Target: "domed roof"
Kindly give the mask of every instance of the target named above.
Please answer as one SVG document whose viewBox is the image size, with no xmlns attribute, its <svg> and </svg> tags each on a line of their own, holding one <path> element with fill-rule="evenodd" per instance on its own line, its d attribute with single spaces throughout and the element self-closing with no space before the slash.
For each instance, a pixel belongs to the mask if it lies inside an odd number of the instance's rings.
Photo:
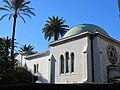
<svg viewBox="0 0 120 90">
<path fill-rule="evenodd" d="M 63 38 L 75 35 L 86 32 L 91 32 L 92 33 L 99 32 L 107 36 L 109 36 L 109 34 L 104 30 L 100 27 L 93 24 L 80 24 L 70 29 L 63 37 Z"/>
</svg>

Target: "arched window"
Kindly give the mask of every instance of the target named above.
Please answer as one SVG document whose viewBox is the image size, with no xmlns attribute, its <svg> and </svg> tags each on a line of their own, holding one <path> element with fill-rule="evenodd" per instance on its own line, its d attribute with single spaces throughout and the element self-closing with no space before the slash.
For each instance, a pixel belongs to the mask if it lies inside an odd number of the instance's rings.
<svg viewBox="0 0 120 90">
<path fill-rule="evenodd" d="M 69 60 L 69 52 L 67 52 L 65 53 L 66 63 L 66 73 L 70 72 L 69 71 L 69 62 L 68 64 Z"/>
<path fill-rule="evenodd" d="M 38 72 L 39 64 L 37 64 L 37 74 Z"/>
<path fill-rule="evenodd" d="M 64 59 L 63 55 L 60 56 L 61 68 L 60 66 L 61 73 L 64 73 Z"/>
<path fill-rule="evenodd" d="M 34 73 L 36 73 L 36 65 L 34 63 Z"/>
<path fill-rule="evenodd" d="M 71 72 L 74 72 L 74 53 L 72 51 L 71 56 Z"/>
</svg>

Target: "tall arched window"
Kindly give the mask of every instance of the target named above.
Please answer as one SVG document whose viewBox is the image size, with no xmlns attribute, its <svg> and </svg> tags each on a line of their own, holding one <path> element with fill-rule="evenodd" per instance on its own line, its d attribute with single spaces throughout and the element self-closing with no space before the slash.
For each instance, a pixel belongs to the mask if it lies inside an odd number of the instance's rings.
<svg viewBox="0 0 120 90">
<path fill-rule="evenodd" d="M 37 70 L 35 63 L 34 65 L 34 73 L 36 73 L 36 68 Z"/>
<path fill-rule="evenodd" d="M 66 63 L 66 73 L 70 72 L 69 71 L 69 63 L 68 65 L 69 59 L 69 52 L 67 52 L 65 53 Z"/>
<path fill-rule="evenodd" d="M 61 69 L 61 73 L 64 73 L 64 58 L 62 54 L 60 57 L 61 66 L 60 69 Z"/>
<path fill-rule="evenodd" d="M 39 64 L 37 64 L 37 74 L 38 72 Z"/>
<path fill-rule="evenodd" d="M 72 51 L 71 56 L 71 72 L 74 72 L 74 53 Z"/>
</svg>

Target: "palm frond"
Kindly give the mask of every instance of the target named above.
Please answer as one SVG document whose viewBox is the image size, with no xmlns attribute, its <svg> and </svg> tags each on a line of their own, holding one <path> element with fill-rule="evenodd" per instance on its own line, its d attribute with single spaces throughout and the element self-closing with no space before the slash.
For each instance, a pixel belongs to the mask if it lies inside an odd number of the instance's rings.
<svg viewBox="0 0 120 90">
<path fill-rule="evenodd" d="M 55 22 L 56 19 L 55 16 L 52 16 L 53 21 Z"/>
<path fill-rule="evenodd" d="M 21 52 L 25 51 L 30 52 L 35 48 L 31 45 L 28 45 L 27 44 L 23 45 L 22 48 L 21 46 L 19 51 Z"/>
<path fill-rule="evenodd" d="M 6 4 L 8 4 L 6 5 L 7 7 L 12 7 L 10 0 L 3 0 L 3 2 L 5 2 Z M 8 6 L 7 5 L 8 5 Z"/>
<path fill-rule="evenodd" d="M 19 14 L 18 14 L 21 19 L 22 19 L 24 23 L 26 23 L 25 19 L 22 17 L 24 16 L 22 16 Z"/>
<path fill-rule="evenodd" d="M 35 13 L 29 9 L 27 9 L 29 10 L 25 12 L 32 14 L 34 17 L 35 15 Z"/>
<path fill-rule="evenodd" d="M 53 16 L 52 17 L 48 17 L 49 20 L 46 20 L 46 22 L 45 26 L 42 30 L 45 35 L 44 34 L 45 39 L 48 39 L 48 42 L 53 36 L 55 41 L 56 40 L 60 37 L 58 36 L 63 36 L 67 31 L 68 30 L 70 29 L 66 29 L 70 27 L 68 25 L 64 25 L 65 21 L 64 19 L 63 21 L 63 17 L 59 19 L 58 15 L 57 17 Z"/>
<path fill-rule="evenodd" d="M 3 7 L 0 7 L 0 11 L 3 11 L 1 10 L 12 12 L 8 9 Z"/>
<path fill-rule="evenodd" d="M 36 9 L 32 8 L 29 7 L 30 10 L 34 10 Z"/>
<path fill-rule="evenodd" d="M 61 25 L 61 27 L 68 27 L 69 29 L 69 26 L 67 25 Z"/>
<path fill-rule="evenodd" d="M 10 14 L 5 14 L 1 16 L 0 20 L 1 20 L 5 17 L 9 15 Z"/>
<path fill-rule="evenodd" d="M 48 17 L 51 23 L 52 21 L 53 23 L 53 19 L 50 17 Z"/>
<path fill-rule="evenodd" d="M 26 6 L 28 3 L 29 5 L 31 1 L 30 1 L 23 3 L 20 8 L 22 8 Z"/>
<path fill-rule="evenodd" d="M 10 14 L 8 20 L 10 20 L 13 15 L 14 14 Z"/>
<path fill-rule="evenodd" d="M 30 18 L 32 18 L 29 14 L 25 13 L 20 13 L 22 14 L 29 17 Z"/>
</svg>

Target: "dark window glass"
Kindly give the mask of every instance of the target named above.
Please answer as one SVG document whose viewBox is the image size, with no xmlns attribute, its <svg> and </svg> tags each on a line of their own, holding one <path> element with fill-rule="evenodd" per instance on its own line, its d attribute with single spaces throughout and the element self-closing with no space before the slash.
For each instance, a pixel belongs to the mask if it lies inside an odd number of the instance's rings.
<svg viewBox="0 0 120 90">
<path fill-rule="evenodd" d="M 71 53 L 71 72 L 74 72 L 74 53 Z"/>
<path fill-rule="evenodd" d="M 61 73 L 64 73 L 64 58 L 62 54 L 60 58 L 61 64 Z"/>
<path fill-rule="evenodd" d="M 36 73 L 36 65 L 34 63 L 34 73 Z"/>
<path fill-rule="evenodd" d="M 69 65 L 68 67 L 69 63 L 68 65 L 69 60 L 68 62 L 69 58 L 69 54 L 70 53 L 66 52 L 66 73 L 70 72 L 69 71 Z"/>
<path fill-rule="evenodd" d="M 38 74 L 39 65 L 38 63 L 37 66 L 37 72 Z"/>
</svg>

